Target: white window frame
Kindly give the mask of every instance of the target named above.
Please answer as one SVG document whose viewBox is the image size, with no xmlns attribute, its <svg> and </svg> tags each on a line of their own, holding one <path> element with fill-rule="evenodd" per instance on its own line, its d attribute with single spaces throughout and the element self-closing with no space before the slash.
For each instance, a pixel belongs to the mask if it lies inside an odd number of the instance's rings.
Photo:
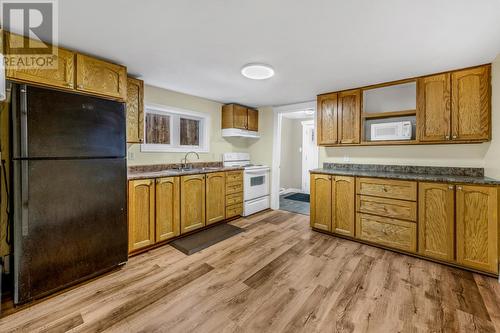
<svg viewBox="0 0 500 333">
<path fill-rule="evenodd" d="M 141 152 L 176 152 L 183 153 L 191 151 L 203 153 L 209 153 L 209 137 L 211 122 L 211 118 L 209 114 L 179 108 L 153 104 L 146 104 L 144 110 L 145 110 L 145 120 L 147 113 L 153 113 L 170 116 L 170 144 L 155 144 L 147 143 L 145 139 L 146 135 L 146 121 L 144 121 L 144 144 L 141 144 Z M 200 146 L 180 146 L 180 117 L 184 118 L 200 120 Z"/>
</svg>

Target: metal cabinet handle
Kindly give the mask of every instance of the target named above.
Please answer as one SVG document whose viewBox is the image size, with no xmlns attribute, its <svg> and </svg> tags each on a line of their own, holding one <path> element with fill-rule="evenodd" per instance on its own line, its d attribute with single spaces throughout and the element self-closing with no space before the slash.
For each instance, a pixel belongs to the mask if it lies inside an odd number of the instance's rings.
<svg viewBox="0 0 500 333">
<path fill-rule="evenodd" d="M 458 186 L 457 189 L 458 190 L 462 190 L 462 186 Z"/>
<path fill-rule="evenodd" d="M 455 139 L 458 137 L 455 135 L 453 135 L 452 138 Z"/>
<path fill-rule="evenodd" d="M 447 140 L 451 139 L 450 138 L 450 135 L 446 135 L 445 138 Z"/>
<path fill-rule="evenodd" d="M 83 89 L 85 87 L 81 84 L 80 83 L 77 87 L 80 89 Z"/>
<path fill-rule="evenodd" d="M 453 185 L 449 185 L 448 189 L 449 187 L 449 190 L 453 190 L 454 188 L 454 186 Z"/>
</svg>

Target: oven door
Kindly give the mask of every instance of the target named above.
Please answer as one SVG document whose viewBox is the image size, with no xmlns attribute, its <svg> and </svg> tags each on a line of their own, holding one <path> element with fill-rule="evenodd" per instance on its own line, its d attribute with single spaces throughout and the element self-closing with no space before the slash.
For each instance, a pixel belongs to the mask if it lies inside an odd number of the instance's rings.
<svg viewBox="0 0 500 333">
<path fill-rule="evenodd" d="M 252 169 L 244 171 L 244 201 L 246 201 L 258 198 L 269 195 L 269 177 L 270 171 L 268 167 L 263 169 Z"/>
</svg>

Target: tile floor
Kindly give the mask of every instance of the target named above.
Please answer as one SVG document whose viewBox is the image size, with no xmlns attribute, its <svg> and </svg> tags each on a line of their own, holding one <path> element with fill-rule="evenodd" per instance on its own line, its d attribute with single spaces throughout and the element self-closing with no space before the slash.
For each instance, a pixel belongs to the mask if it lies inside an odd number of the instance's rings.
<svg viewBox="0 0 500 333">
<path fill-rule="evenodd" d="M 280 195 L 280 210 L 283 210 L 296 213 L 305 215 L 309 215 L 310 213 L 310 203 L 308 202 L 304 202 L 286 199 L 284 198 L 294 193 L 285 193 L 287 194 Z"/>
</svg>

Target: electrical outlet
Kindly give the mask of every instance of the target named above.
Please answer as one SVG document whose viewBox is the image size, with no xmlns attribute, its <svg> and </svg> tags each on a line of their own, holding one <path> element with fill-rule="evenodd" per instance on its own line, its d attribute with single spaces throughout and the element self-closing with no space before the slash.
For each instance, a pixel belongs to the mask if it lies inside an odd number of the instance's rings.
<svg viewBox="0 0 500 333">
<path fill-rule="evenodd" d="M 132 152 L 128 152 L 128 160 L 132 160 L 131 161 L 135 159 L 135 153 L 131 151 Z"/>
</svg>

